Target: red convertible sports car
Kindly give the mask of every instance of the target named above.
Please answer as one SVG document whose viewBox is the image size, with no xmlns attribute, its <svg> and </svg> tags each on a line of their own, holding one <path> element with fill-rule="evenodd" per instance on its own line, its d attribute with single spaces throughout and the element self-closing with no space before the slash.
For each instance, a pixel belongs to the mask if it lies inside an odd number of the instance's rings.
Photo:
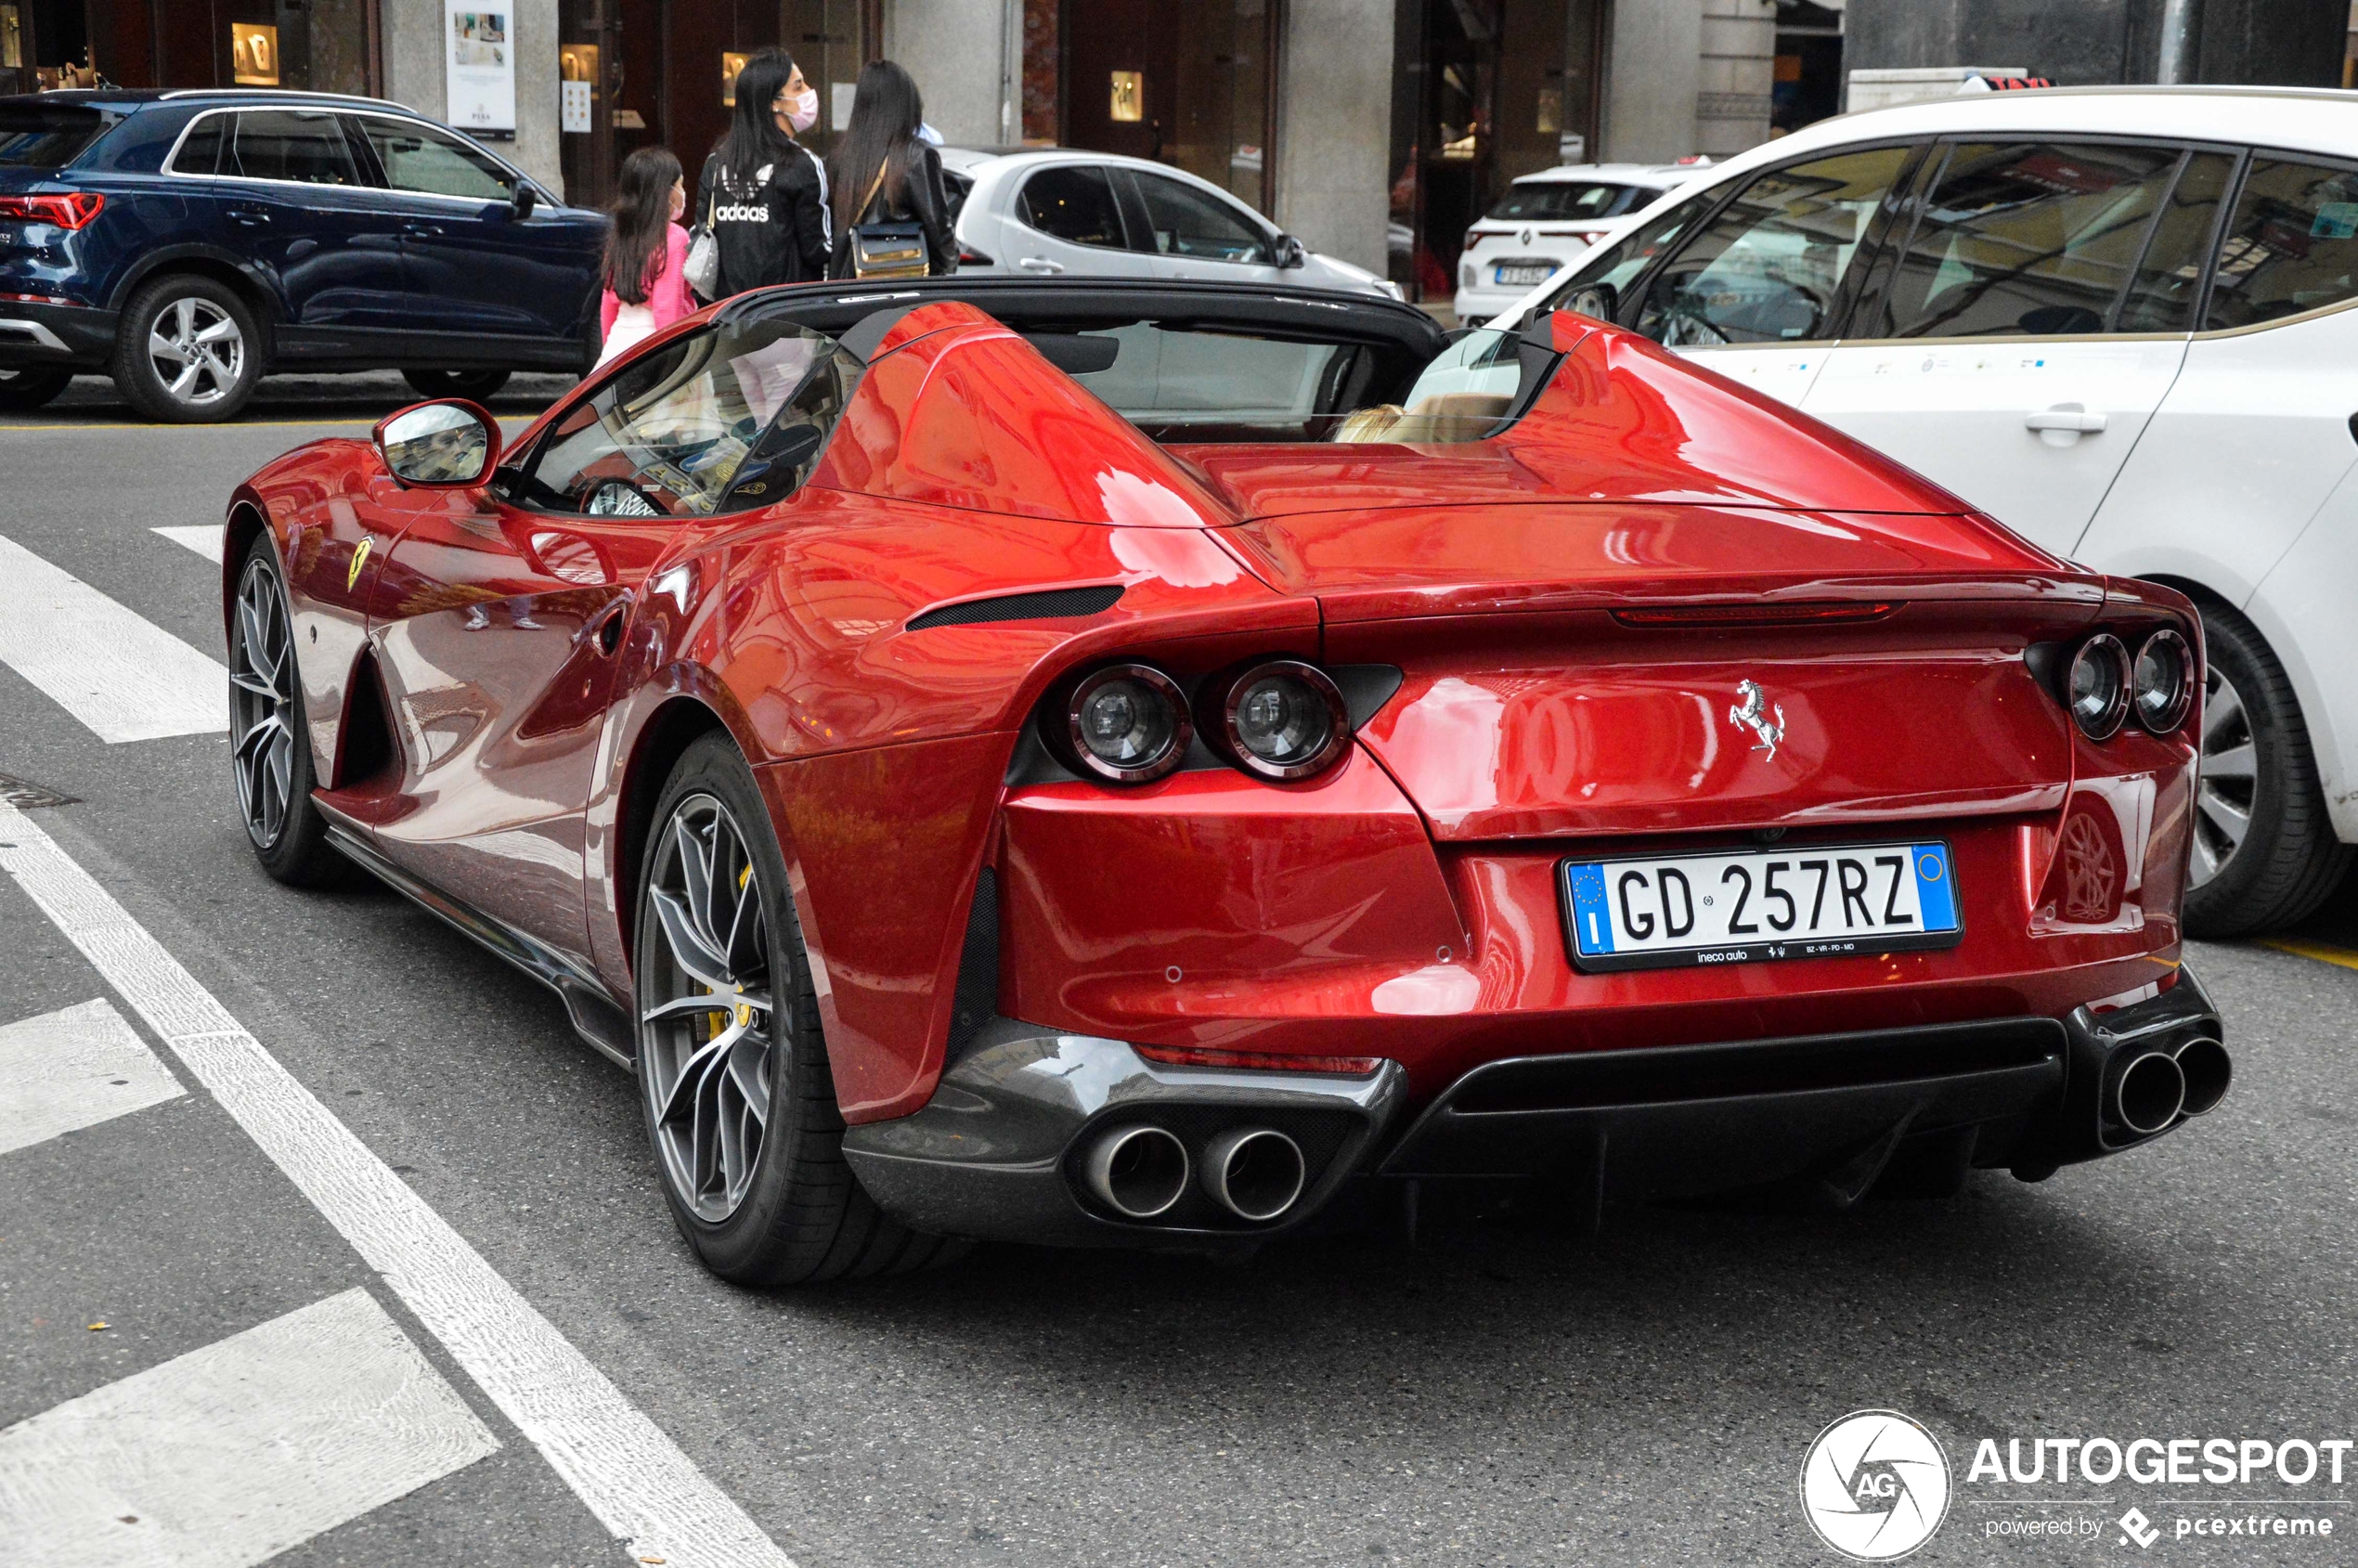
<svg viewBox="0 0 2358 1568">
<path fill-rule="evenodd" d="M 1509 1201 L 1590 1225 L 1607 1202 L 1775 1184 L 1842 1205 L 1883 1190 L 1950 1191 L 1976 1166 L 2031 1179 L 2161 1135 L 2219 1102 L 2231 1073 L 2217 1014 L 2179 955 L 2201 656 L 2197 616 L 2172 591 L 2075 570 L 1836 433 L 1612 327 L 1566 312 L 1519 333 L 1444 334 L 1419 311 L 1380 299 L 1198 284 L 945 280 L 755 292 L 685 320 L 563 400 L 512 442 L 475 406 L 436 401 L 278 460 L 235 492 L 225 554 L 238 796 L 263 865 L 299 885 L 355 862 L 555 988 L 589 1042 L 635 1072 L 669 1204 L 706 1264 L 740 1281 L 805 1281 L 922 1265 L 977 1238 L 1221 1251 L 1322 1225 L 1424 1225 Z"/>
</svg>

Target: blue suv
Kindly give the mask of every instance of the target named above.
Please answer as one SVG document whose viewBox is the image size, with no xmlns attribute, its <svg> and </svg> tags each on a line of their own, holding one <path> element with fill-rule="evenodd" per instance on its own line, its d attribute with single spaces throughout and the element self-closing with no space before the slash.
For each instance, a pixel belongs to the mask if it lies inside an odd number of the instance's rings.
<svg viewBox="0 0 2358 1568">
<path fill-rule="evenodd" d="M 133 407 L 153 420 L 196 423 L 233 418 L 266 371 L 399 369 L 422 395 L 487 396 L 519 368 L 582 372 L 596 359 L 602 214 L 574 208 L 461 135 L 382 100 L 278 91 L 90 90 L 0 98 L 0 410 L 34 408 L 57 395 L 75 372 L 109 374 Z"/>
</svg>

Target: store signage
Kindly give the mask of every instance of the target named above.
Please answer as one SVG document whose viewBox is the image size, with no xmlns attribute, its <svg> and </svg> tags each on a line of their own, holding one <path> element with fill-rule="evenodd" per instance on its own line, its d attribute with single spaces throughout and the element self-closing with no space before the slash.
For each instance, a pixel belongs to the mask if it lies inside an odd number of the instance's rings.
<svg viewBox="0 0 2358 1568">
<path fill-rule="evenodd" d="M 512 21 L 515 14 L 512 7 L 482 8 L 479 0 L 445 0 L 446 110 L 449 124 L 477 135 L 513 136 L 516 125 Z"/>
</svg>

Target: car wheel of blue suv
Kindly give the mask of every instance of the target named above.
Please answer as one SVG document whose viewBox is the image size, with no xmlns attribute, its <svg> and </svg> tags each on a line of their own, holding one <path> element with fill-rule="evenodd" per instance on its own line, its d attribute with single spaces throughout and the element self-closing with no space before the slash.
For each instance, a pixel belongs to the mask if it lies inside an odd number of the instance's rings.
<svg viewBox="0 0 2358 1568">
<path fill-rule="evenodd" d="M 249 400 L 264 369 L 262 338 L 253 311 L 232 289 L 208 277 L 174 273 L 140 288 L 121 317 L 111 372 L 118 390 L 133 408 L 151 421 L 178 423 L 214 422 L 233 418 Z"/>
</svg>

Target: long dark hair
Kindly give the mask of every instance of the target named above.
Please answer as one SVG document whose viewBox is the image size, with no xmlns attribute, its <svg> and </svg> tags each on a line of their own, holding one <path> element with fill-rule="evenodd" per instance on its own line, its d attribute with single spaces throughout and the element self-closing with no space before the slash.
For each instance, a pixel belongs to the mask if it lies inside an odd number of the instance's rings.
<svg viewBox="0 0 2358 1568">
<path fill-rule="evenodd" d="M 904 68 L 888 59 L 879 59 L 865 65 L 858 80 L 849 123 L 831 160 L 830 185 L 837 229 L 856 225 L 868 203 L 867 194 L 881 167 L 885 175 L 876 190 L 887 206 L 898 205 L 905 189 L 909 168 L 917 154 L 919 127 L 923 118 L 922 99 L 915 83 Z"/>
<path fill-rule="evenodd" d="M 786 50 L 772 46 L 752 55 L 734 80 L 734 110 L 730 128 L 714 148 L 732 186 L 742 194 L 756 184 L 757 170 L 792 156 L 798 144 L 779 128 L 771 106 L 797 71 L 796 63 Z"/>
<path fill-rule="evenodd" d="M 644 305 L 652 277 L 658 274 L 665 258 L 667 229 L 672 220 L 670 193 L 682 177 L 682 167 L 675 155 L 663 147 L 644 147 L 631 152 L 621 164 L 605 251 L 604 283 L 623 303 Z"/>
</svg>

